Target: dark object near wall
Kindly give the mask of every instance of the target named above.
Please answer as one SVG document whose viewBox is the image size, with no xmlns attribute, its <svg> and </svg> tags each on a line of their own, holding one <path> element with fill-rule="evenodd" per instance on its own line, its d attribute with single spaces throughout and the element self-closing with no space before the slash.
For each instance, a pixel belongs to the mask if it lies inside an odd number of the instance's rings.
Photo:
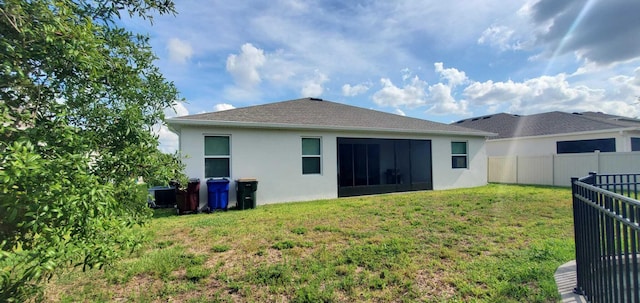
<svg viewBox="0 0 640 303">
<path fill-rule="evenodd" d="M 157 186 L 152 188 L 148 191 L 153 192 L 154 200 L 151 204 L 152 207 L 157 208 L 165 208 L 174 207 L 176 204 L 176 191 L 175 187 L 165 186 Z"/>
<path fill-rule="evenodd" d="M 236 180 L 236 201 L 237 203 L 236 208 L 240 210 L 251 209 L 256 208 L 256 194 L 258 182 L 256 179 L 250 178 L 244 178 Z"/>
<path fill-rule="evenodd" d="M 186 190 L 178 190 L 176 194 L 177 202 L 177 211 L 178 215 L 196 213 L 198 210 L 200 202 L 199 196 L 200 186 L 200 179 L 196 178 L 190 179 L 188 184 Z"/>
<path fill-rule="evenodd" d="M 209 211 L 222 210 L 227 210 L 228 202 L 229 180 L 223 178 L 221 179 L 211 179 L 207 180 L 208 202 Z"/>
</svg>

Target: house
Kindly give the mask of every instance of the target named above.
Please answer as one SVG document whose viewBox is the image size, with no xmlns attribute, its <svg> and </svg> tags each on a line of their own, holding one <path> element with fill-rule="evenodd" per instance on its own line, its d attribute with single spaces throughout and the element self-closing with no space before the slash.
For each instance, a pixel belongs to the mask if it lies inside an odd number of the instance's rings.
<svg viewBox="0 0 640 303">
<path fill-rule="evenodd" d="M 556 111 L 531 115 L 517 115 L 502 113 L 466 119 L 452 124 L 499 134 L 486 140 L 486 151 L 488 158 L 488 182 L 569 186 L 572 177 L 583 176 L 590 172 L 609 173 L 624 173 L 637 172 L 640 168 L 640 152 L 631 152 L 640 150 L 640 120 L 594 112 L 568 113 Z"/>
<path fill-rule="evenodd" d="M 595 112 L 570 113 L 556 111 L 530 115 L 519 115 L 502 113 L 466 119 L 453 123 L 455 125 L 499 134 L 487 140 L 486 150 L 488 156 L 533 156 L 574 153 L 613 152 L 619 152 L 640 151 L 640 120 L 626 117 L 611 115 Z"/>
<path fill-rule="evenodd" d="M 361 108 L 314 98 L 300 99 L 214 112 L 177 117 L 166 120 L 170 129 L 178 135 L 180 153 L 185 157 L 186 175 L 201 178 L 201 205 L 206 202 L 206 179 L 223 177 L 231 180 L 229 198 L 232 206 L 235 200 L 235 180 L 241 178 L 254 178 L 258 179 L 257 204 L 323 199 L 368 194 L 480 186 L 487 183 L 487 164 L 484 139 L 492 133 Z"/>
</svg>

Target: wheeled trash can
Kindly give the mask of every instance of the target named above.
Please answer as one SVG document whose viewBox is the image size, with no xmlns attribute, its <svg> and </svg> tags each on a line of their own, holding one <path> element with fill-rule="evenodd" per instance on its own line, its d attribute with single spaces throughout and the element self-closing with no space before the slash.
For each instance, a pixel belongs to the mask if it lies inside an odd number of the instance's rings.
<svg viewBox="0 0 640 303">
<path fill-rule="evenodd" d="M 236 203 L 237 201 L 236 209 L 242 210 L 251 208 L 252 209 L 256 207 L 256 194 L 258 181 L 254 178 L 243 178 L 236 180 Z"/>
<path fill-rule="evenodd" d="M 227 210 L 228 202 L 229 180 L 222 178 L 220 179 L 211 179 L 207 180 L 208 206 L 210 211 L 221 210 Z"/>
<path fill-rule="evenodd" d="M 178 205 L 177 203 L 178 210 L 178 214 L 182 214 L 197 213 L 200 202 L 199 196 L 200 186 L 200 179 L 196 178 L 190 178 L 187 187 L 183 194 L 183 199 L 178 198 Z"/>
</svg>

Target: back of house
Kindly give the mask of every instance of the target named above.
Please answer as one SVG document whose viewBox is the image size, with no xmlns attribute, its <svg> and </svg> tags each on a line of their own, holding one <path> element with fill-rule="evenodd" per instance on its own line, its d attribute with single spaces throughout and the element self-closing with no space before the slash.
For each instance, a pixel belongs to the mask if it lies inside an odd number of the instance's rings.
<svg viewBox="0 0 640 303">
<path fill-rule="evenodd" d="M 215 112 L 171 118 L 167 122 L 171 130 L 179 135 L 180 153 L 185 156 L 186 172 L 189 177 L 200 178 L 203 183 L 209 178 L 226 178 L 230 180 L 229 201 L 235 201 L 236 180 L 242 178 L 255 178 L 259 183 L 256 195 L 257 205 L 291 201 L 303 201 L 359 195 L 420 190 L 442 189 L 479 186 L 487 184 L 485 138 L 493 133 L 371 110 L 314 98 L 305 98 Z M 201 186 L 201 201 L 206 201 L 206 186 Z"/>
</svg>

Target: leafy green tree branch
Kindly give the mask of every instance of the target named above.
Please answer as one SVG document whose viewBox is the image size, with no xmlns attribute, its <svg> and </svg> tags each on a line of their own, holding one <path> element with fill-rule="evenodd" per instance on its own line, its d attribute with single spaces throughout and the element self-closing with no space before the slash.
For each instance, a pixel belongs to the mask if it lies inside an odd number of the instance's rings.
<svg viewBox="0 0 640 303">
<path fill-rule="evenodd" d="M 151 49 L 148 37 L 132 33 L 117 26 L 116 21 L 122 14 L 150 20 L 157 14 L 174 14 L 176 9 L 171 1 L 133 0 L 89 1 L 73 0 L 0 0 L 0 156 L 0 301 L 21 301 L 38 295 L 41 283 L 57 272 L 72 265 L 87 267 L 101 267 L 139 244 L 141 238 L 130 232 L 132 227 L 144 223 L 151 215 L 146 205 L 146 187 L 136 184 L 137 176 L 160 183 L 175 178 L 184 178 L 180 161 L 175 155 L 162 154 L 158 149 L 158 138 L 151 131 L 153 125 L 164 122 L 163 110 L 174 105 L 179 95 L 175 86 L 164 78 L 153 62 L 156 58 Z"/>
</svg>

